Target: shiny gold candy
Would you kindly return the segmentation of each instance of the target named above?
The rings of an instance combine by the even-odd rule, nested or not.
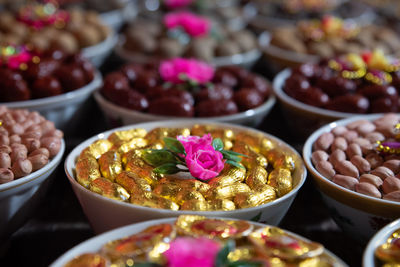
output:
[[[158,264],[164,266],[166,265],[166,259],[164,255],[162,254],[165,252],[170,248],[170,244],[167,242],[158,242],[148,254],[148,259],[150,262]]]
[[[178,217],[175,225],[177,229],[177,233],[181,235],[185,235],[197,237],[198,236],[205,236],[209,238],[218,238],[222,239],[231,238],[238,238],[243,236],[249,233],[253,228],[251,224],[245,221],[239,220],[232,220],[210,219],[202,216],[192,215],[182,215]]]
[[[220,138],[222,141],[224,145],[224,149],[226,150],[230,150],[232,148],[233,144],[233,140],[235,136],[235,134],[232,130],[228,129],[221,129],[211,125],[194,125],[191,130],[191,134],[194,135],[202,137],[206,134],[210,133],[211,134],[213,138]]]
[[[110,265],[108,264],[110,264],[108,259],[102,255],[97,253],[87,253],[78,256],[66,264],[64,267],[84,267],[82,266],[89,267],[105,267]]]
[[[257,192],[250,192],[240,193],[235,196],[234,201],[237,207],[242,208],[247,208],[262,205],[276,199],[276,193],[274,188],[268,185],[263,185],[259,188],[258,188]]]
[[[174,183],[158,183],[158,184],[154,186],[153,192],[157,195],[163,197],[172,201],[176,202],[177,196],[180,191],[190,191],[190,189],[186,188],[184,188],[178,184]]]
[[[398,246],[400,242],[399,237],[400,239],[400,229],[399,229],[394,232],[391,235],[386,241],[385,243],[381,245],[375,250],[375,254],[376,258],[377,258],[383,262],[388,263],[395,263],[399,264],[400,262],[400,250]]]
[[[328,259],[324,259],[320,257],[311,257],[313,258],[308,258],[301,261],[298,264],[299,267],[329,267],[334,266],[334,264],[329,262],[329,260]]]
[[[212,188],[205,196],[208,200],[209,199],[225,198],[230,199],[236,196],[237,194],[242,193],[246,193],[251,192],[251,190],[248,185],[247,185],[243,183],[235,183],[227,185],[223,186],[213,187]]]
[[[135,194],[142,193],[143,191],[147,192],[151,192],[151,187],[147,180],[140,177],[135,173],[128,171],[123,171],[116,176],[115,182],[122,186],[131,194]]]
[[[96,179],[101,177],[101,173],[100,172],[98,163],[96,159],[92,156],[85,156],[87,157],[80,158],[76,164],[76,180],[83,186],[87,188],[89,186],[90,182]]]
[[[249,239],[257,248],[258,254],[264,255],[264,256],[269,258],[273,257],[277,257],[283,260],[288,261],[298,261],[319,256],[323,253],[324,249],[322,245],[319,243],[301,240],[294,236],[277,227],[269,226],[257,230],[249,234]]]
[[[182,210],[200,211],[205,211],[210,210],[209,207],[209,205],[207,201],[190,200],[183,202],[183,203],[180,208]]]
[[[179,210],[179,205],[173,201],[159,196],[152,192],[144,192],[144,194],[143,195],[139,194],[135,194],[131,195],[130,202],[130,203],[142,206],[153,208],[166,209],[175,210]]]
[[[80,157],[84,157],[88,155],[95,157],[97,159],[104,153],[111,149],[113,145],[111,142],[105,139],[101,139],[94,142],[86,148],[81,152]]]
[[[113,150],[109,150],[101,155],[98,161],[98,162],[102,176],[110,180],[110,181],[114,181],[116,176],[117,175],[123,170],[122,167],[122,163],[120,154],[117,151]]]
[[[133,149],[129,151],[121,154],[121,159],[124,166],[125,167],[128,161],[137,160],[143,161],[142,157],[144,153],[144,150],[140,149]]]
[[[229,253],[227,258],[231,261],[237,261],[250,260],[255,258],[256,254],[254,247],[250,246],[241,246],[234,249],[234,250]]]
[[[295,163],[293,157],[277,149],[272,149],[265,153],[267,158],[268,162],[272,164],[274,169],[280,168],[284,168],[290,170],[290,171],[294,171],[295,167]]]
[[[130,196],[128,192],[122,187],[116,183],[114,183],[109,180],[105,178],[101,177],[92,181],[89,185],[89,189],[94,192],[111,199],[122,201],[126,201]]]
[[[251,134],[244,131],[242,131],[238,133],[237,132],[235,140],[235,144],[236,146],[236,142],[240,142],[246,144],[251,147],[258,153],[260,152],[260,145],[262,138],[261,136],[256,136],[255,134]]]
[[[240,168],[227,164],[226,164],[224,168],[220,174],[216,177],[211,179],[208,183],[211,187],[217,187],[229,185],[240,182],[244,181],[246,177],[246,171],[244,168]]]
[[[175,202],[180,205],[182,205],[184,202],[192,200],[193,201],[205,201],[205,199],[203,195],[199,192],[198,191],[186,190],[180,190],[176,196],[175,198]]]
[[[247,168],[245,169],[250,169],[256,166],[261,166],[265,168],[267,168],[268,164],[268,162],[266,158],[262,155],[258,153],[251,147],[247,144],[245,142],[237,141],[233,147],[232,150],[239,153],[246,155],[248,157],[242,157],[241,164],[242,164]]]
[[[268,173],[266,169],[261,166],[255,166],[247,172],[246,183],[252,190],[255,190],[261,186],[266,184],[267,182],[268,177]]]
[[[118,152],[123,153],[125,153],[129,151],[134,149],[143,148],[147,146],[148,144],[147,140],[143,138],[139,137],[138,138],[134,138],[127,142],[122,144],[118,147]]]
[[[107,139],[111,142],[117,147],[118,147],[124,143],[125,143],[135,138],[143,138],[147,133],[148,132],[144,129],[140,128],[134,128],[136,129],[132,129],[120,131],[116,131],[111,134]]]
[[[155,128],[146,134],[145,139],[149,142],[147,143],[152,144],[161,141],[163,144],[163,141],[162,141],[164,137],[170,137],[175,138],[180,135],[186,136],[190,135],[190,129],[186,128]]]
[[[224,211],[235,210],[236,207],[235,206],[234,202],[228,199],[213,199],[207,201],[208,205],[208,210],[212,211],[216,211],[220,210]]]
[[[293,180],[291,174],[291,172],[287,169],[281,168],[277,168],[279,169],[275,169],[269,174],[268,181],[268,185],[272,186],[276,189],[278,197],[280,197],[286,194],[292,190],[293,186]]]
[[[169,224],[159,224],[154,226],[151,226],[140,232],[136,234],[118,240],[112,241],[104,245],[101,250],[103,255],[106,255],[113,261],[120,259],[133,258],[140,256],[151,250],[155,245],[164,240],[169,239],[175,237],[175,229]]]
[[[153,172],[153,167],[147,164],[144,160],[140,158],[135,156],[136,157],[131,157],[126,160],[128,160],[125,166],[125,171],[130,171],[135,173],[140,177],[148,181],[149,184],[152,185],[164,175],[162,174],[157,174]]]

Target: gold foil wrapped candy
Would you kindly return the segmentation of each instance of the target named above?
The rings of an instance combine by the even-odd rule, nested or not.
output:
[[[400,229],[399,229],[394,232],[391,235],[386,241],[385,243],[381,245],[375,250],[375,254],[376,258],[380,260],[383,263],[382,266],[399,266],[400,264]]]
[[[211,125],[196,125],[191,128],[156,128],[148,132],[140,128],[114,132],[106,139],[97,140],[84,149],[78,158],[76,165],[76,180],[83,186],[103,196],[138,205],[154,208],[177,210],[208,211],[225,211],[253,207],[267,203],[286,194],[294,188],[292,174],[295,167],[293,156],[282,150],[271,140],[257,133],[229,129]],[[213,138],[221,138],[225,150],[230,150],[246,155],[241,157],[240,167],[225,163],[224,168],[219,175],[207,181],[201,181],[182,174],[166,175],[153,172],[154,167],[148,164],[145,160],[147,153],[152,153],[154,148],[160,149],[164,146],[163,137],[171,137],[175,138],[179,135],[187,136],[191,134],[201,136],[205,134],[211,134]]]
[[[261,227],[247,221],[209,218],[203,216],[189,215],[181,215],[170,223],[166,223],[150,226],[141,231],[129,236],[108,242],[96,253],[89,253],[79,256],[67,263],[67,267],[81,267],[82,262],[86,266],[135,266],[138,262],[150,266],[155,263],[165,267],[169,261],[168,256],[164,253],[173,247],[171,243],[180,238],[209,238],[221,245],[219,251],[224,250],[227,254],[226,259],[232,266],[236,263],[241,266],[246,263],[257,263],[261,266],[281,267],[288,266],[313,267],[325,267],[342,266],[327,254],[321,244],[299,238],[279,228],[270,226]],[[180,257],[181,250],[174,250],[174,257]],[[183,260],[189,260],[187,253],[182,253]],[[194,249],[209,249],[197,247]]]

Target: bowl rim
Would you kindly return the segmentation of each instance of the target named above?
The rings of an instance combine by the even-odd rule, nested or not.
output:
[[[22,101],[6,102],[1,102],[0,104],[4,105],[10,108],[30,108],[38,106],[49,105],[55,104],[62,103],[69,100],[73,100],[90,93],[100,87],[103,83],[102,78],[100,71],[96,69],[95,74],[93,80],[84,86],[75,90],[59,95],[41,98]]]
[[[112,108],[113,113],[120,114],[126,117],[132,117],[141,118],[147,120],[168,120],[183,119],[186,117],[165,116],[154,114],[133,110],[120,106],[119,106],[105,98],[99,91],[95,91],[94,96],[95,100],[101,105],[106,105]],[[235,114],[222,116],[206,117],[189,117],[193,120],[202,120],[225,121],[231,121],[241,119],[262,113],[272,108],[276,101],[275,95],[271,94],[266,101],[258,107],[241,112]]]
[[[185,119],[177,119],[179,120],[167,121],[156,121],[134,124],[116,128],[100,133],[87,139],[74,148],[68,155],[64,163],[64,169],[67,177],[71,184],[78,186],[82,191],[98,200],[109,201],[112,203],[131,209],[137,209],[150,212],[155,211],[161,214],[169,215],[174,217],[185,214],[193,214],[194,211],[184,210],[173,211],[168,209],[154,208],[147,207],[111,199],[91,191],[78,183],[74,177],[69,171],[70,168],[73,172],[76,162],[76,158],[73,158],[74,155],[78,156],[83,149],[96,140],[106,138],[112,133],[116,131],[145,127],[152,129],[159,127],[172,127],[171,124],[183,127],[196,124],[202,124],[213,125],[230,129],[249,131],[257,134],[261,134],[277,143],[286,147],[297,156],[302,166],[298,166],[300,173],[299,183],[287,194],[272,201],[258,206],[241,209],[237,209],[229,211],[195,211],[204,216],[212,216],[219,212],[230,215],[238,212],[255,211],[271,206],[274,206],[280,203],[295,197],[297,193],[303,185],[307,177],[307,170],[300,154],[295,149],[285,142],[274,136],[256,129],[230,123],[226,123],[209,121],[196,121]]]
[[[178,218],[166,218],[150,220],[131,224],[113,229],[96,236],[94,236],[79,243],[66,251],[50,264],[50,267],[62,266],[75,257],[86,253],[98,251],[95,247],[102,246],[108,242],[122,238],[131,235],[135,234],[150,226],[162,224],[172,224]],[[240,221],[246,221],[254,226],[263,228],[266,227],[277,227],[272,225],[255,222],[247,220],[217,216],[206,216],[207,218]],[[344,266],[342,267],[348,266],[343,260],[329,250],[324,245],[324,254],[328,255],[329,258],[335,260],[334,267]],[[287,233],[304,241],[315,242],[303,236],[288,230],[278,227]]]
[[[0,194],[7,191],[8,190],[16,188],[36,180],[43,176],[48,174],[49,172],[51,173],[56,166],[61,160],[64,154],[66,146],[65,143],[64,139],[62,137],[61,142],[61,146],[60,150],[55,157],[52,158],[45,166],[38,170],[33,172],[28,175],[9,182],[2,184],[0,184]]]
[[[82,48],[81,52],[83,56],[89,59],[98,55],[112,50],[116,45],[118,41],[118,35],[115,30],[104,22],[102,22],[103,25],[108,27],[110,30],[110,32],[106,38],[102,41],[94,45]]]
[[[363,254],[362,261],[363,267],[375,267],[375,256],[374,256],[376,248],[385,242],[388,237],[395,231],[400,228],[400,219],[396,219],[396,220],[388,224],[381,229],[371,238],[366,247]]]
[[[287,79],[288,79],[292,72],[291,68],[286,68],[278,73],[274,78],[272,83],[272,87],[275,94],[279,100],[289,105],[308,112],[320,115],[334,119],[339,119],[352,117],[357,116],[365,116],[375,114],[383,114],[381,113],[369,113],[365,114],[357,113],[351,113],[335,111],[321,108],[312,106],[304,103],[288,95],[284,92],[283,87]]]
[[[310,135],[304,144],[303,149],[303,159],[306,166],[308,170],[311,174],[314,179],[319,181],[336,191],[339,191],[346,195],[351,199],[358,199],[366,202],[370,204],[356,208],[368,212],[372,212],[368,209],[372,206],[380,205],[378,207],[387,206],[394,209],[398,209],[400,215],[400,202],[382,199],[362,194],[351,190],[336,184],[318,172],[315,168],[311,161],[312,148],[313,144],[322,133],[328,132],[335,127],[342,125],[346,125],[351,122],[362,119],[367,120],[373,120],[379,118],[383,116],[383,114],[372,114],[368,115],[364,115],[356,116],[349,118],[338,120],[328,124],[321,127]],[[355,205],[354,203],[341,199],[336,198],[332,197],[337,201],[344,203],[350,206]],[[376,212],[379,214],[379,211]]]
[[[262,54],[261,49],[265,49],[266,45],[263,41],[256,37],[257,41],[257,45],[256,48],[250,50],[242,53],[236,54],[230,56],[226,56],[214,57],[208,64],[218,67],[233,65],[239,65],[248,64],[256,61],[260,58]],[[163,58],[156,58],[149,56],[139,52],[134,52],[124,48],[124,45],[126,41],[126,37],[122,34],[121,34],[118,39],[117,43],[114,50],[117,56],[124,60],[128,62],[137,62],[141,63],[150,62],[155,60],[157,61],[168,60]]]

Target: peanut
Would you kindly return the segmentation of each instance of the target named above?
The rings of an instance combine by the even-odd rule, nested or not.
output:
[[[31,162],[32,166],[32,171],[35,171],[43,167],[47,164],[49,160],[47,156],[43,154],[38,154],[28,157],[28,160]]]
[[[373,148],[373,147],[369,140],[364,138],[359,137],[354,139],[353,138],[352,142],[358,144],[360,147],[363,153],[363,154],[367,154],[374,149]]]
[[[358,180],[356,178],[348,176],[337,174],[333,177],[332,181],[337,184],[342,186],[353,191],[355,190],[355,185],[358,184]]]
[[[51,158],[57,155],[57,154],[60,150],[61,146],[61,141],[59,138],[53,137],[45,137],[40,139],[42,146],[43,147],[48,149],[50,153],[50,158]]]
[[[348,131],[344,133],[343,136],[348,142],[350,142],[356,138],[358,137],[358,133],[355,131]]]
[[[49,150],[43,147],[42,147],[40,148],[39,148],[31,152],[28,156],[31,157],[38,154],[42,154],[46,156],[48,158],[50,157],[50,153]]]
[[[331,132],[336,136],[341,136],[346,132],[348,131],[346,127],[342,126],[335,126],[337,127],[333,128]]]
[[[16,123],[15,124],[8,126],[7,129],[9,131],[10,135],[14,134],[21,135],[24,131],[24,129],[20,124]]]
[[[322,150],[327,151],[333,142],[334,140],[334,136],[332,133],[328,132],[324,133],[318,138],[314,144],[314,150]]]
[[[332,178],[336,173],[331,163],[325,160],[321,160],[315,164],[316,169],[325,177],[327,177],[330,181]]]
[[[8,135],[2,134],[0,136],[0,145],[9,145],[10,143],[10,141]]]
[[[341,150],[336,150],[329,156],[329,160],[336,169],[336,165],[338,162],[346,160],[346,156],[344,152]]]
[[[10,169],[6,168],[0,168],[0,184],[6,183],[11,181],[14,180],[14,175],[12,171]]]
[[[9,137],[10,143],[10,144],[17,143],[21,143],[21,137],[18,135],[14,134]]]
[[[15,162],[14,162],[11,169],[14,174],[15,179],[16,178],[19,178],[27,175],[31,173],[32,171],[32,166],[31,162],[27,159],[19,159]]]
[[[386,194],[384,194],[383,199],[388,200],[396,201],[400,202],[400,190],[398,191],[394,191],[390,193]]]
[[[357,155],[362,156],[362,151],[359,145],[355,143],[351,143],[348,147],[346,151],[347,156],[350,160],[353,156]]]
[[[29,153],[39,148],[40,148],[41,144],[39,139],[31,138],[25,138],[23,139],[22,140],[22,145],[23,143],[26,147]]]
[[[43,135],[45,136],[42,137],[52,137],[63,138],[63,132],[57,129],[50,131]]]
[[[346,161],[341,161],[336,163],[335,168],[338,173],[343,175],[352,177],[357,178],[359,177],[359,172],[356,166],[354,165],[349,161],[345,160]]]
[[[373,185],[377,188],[380,188],[382,186],[383,182],[381,178],[375,175],[371,174],[364,174],[360,176],[359,180],[360,184],[361,182],[365,183],[369,183]]]
[[[10,168],[11,166],[11,159],[8,153],[2,152],[0,152],[0,168]]]
[[[314,165],[318,162],[324,160],[324,161],[328,160],[329,156],[325,151],[321,150],[318,150],[313,152],[311,158],[312,162]]]
[[[379,177],[384,181],[387,177],[391,176],[395,176],[394,175],[393,171],[388,168],[383,166],[379,166],[369,173],[375,175]]]
[[[55,126],[53,122],[49,121],[46,120],[39,124],[40,128],[41,126],[41,131],[43,135],[47,134],[47,133],[55,130]]]
[[[400,172],[400,160],[392,159],[393,160],[388,160],[384,162],[383,166],[384,166],[392,170],[394,174],[396,174]]]
[[[12,150],[10,146],[6,145],[0,145],[0,152],[4,152],[5,153],[10,154]]]
[[[383,141],[385,138],[385,136],[379,132],[371,132],[369,133],[364,137],[372,143],[375,143],[377,141]]]
[[[395,191],[400,190],[400,179],[396,177],[392,176],[388,176],[383,182],[382,187],[383,192],[387,194],[388,193]]]
[[[372,123],[368,121],[366,122],[361,124],[356,127],[356,131],[361,135],[365,135],[372,132],[376,129],[376,126]]]
[[[356,184],[355,187],[355,191],[359,193],[374,197],[379,198],[383,197],[382,196],[381,192],[373,185],[369,183],[359,182],[361,183]]]
[[[371,169],[374,169],[382,165],[384,161],[383,161],[382,157],[378,154],[374,152],[366,155],[365,159],[370,163],[371,167]]]
[[[23,134],[21,136],[22,139],[27,138],[31,138],[40,139],[42,137],[42,133],[39,131],[29,131],[27,132],[26,132]]]
[[[369,172],[371,169],[370,163],[365,159],[362,156],[356,155],[350,159],[350,161],[353,165],[357,167],[357,168],[361,174]]]
[[[21,144],[12,144],[11,147],[12,151],[11,152],[11,158],[12,162],[14,162],[19,159],[26,159],[28,151],[25,145]]]
[[[346,139],[342,137],[336,137],[333,142],[331,146],[331,151],[333,151],[337,149],[339,149],[343,151],[345,151],[347,149],[348,145]]]

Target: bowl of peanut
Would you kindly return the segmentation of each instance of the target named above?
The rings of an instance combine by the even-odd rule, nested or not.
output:
[[[207,121],[194,122],[190,120],[173,120],[142,123],[118,128],[96,135],[77,146],[68,156],[65,162],[65,171],[75,193],[95,232],[100,233],[121,226],[136,222],[169,217],[176,217],[183,214],[198,214],[204,216],[221,216],[265,222],[275,225],[283,218],[305,180],[306,172],[302,159],[294,149],[275,137],[248,127]]]
[[[0,106],[0,240],[5,240],[27,220],[39,204],[47,189],[51,175],[57,167],[60,162],[65,149],[62,132],[54,127],[54,123],[50,122],[36,112],[31,112],[21,109],[9,109],[4,106]]]
[[[307,140],[303,149],[303,156],[305,163],[322,195],[323,199],[330,211],[331,216],[344,231],[361,242],[366,243],[374,233],[388,223],[400,217],[400,179],[398,178],[400,170],[400,158],[398,144],[398,130],[400,119],[399,115],[394,113],[363,115],[333,122],[315,131]]]

